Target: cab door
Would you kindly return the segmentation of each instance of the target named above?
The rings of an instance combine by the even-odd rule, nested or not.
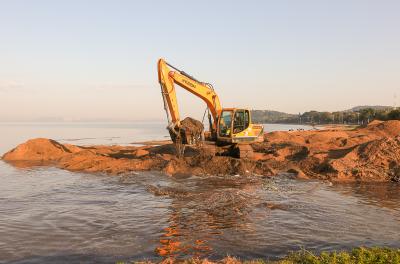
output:
[[[238,134],[242,132],[248,128],[250,124],[250,118],[249,111],[245,109],[238,109],[234,112],[233,125],[233,134]]]
[[[232,137],[232,132],[233,127],[232,127],[234,115],[234,111],[230,109],[226,110],[222,110],[222,111],[218,121],[217,133],[217,137],[218,141],[223,142],[230,142]]]

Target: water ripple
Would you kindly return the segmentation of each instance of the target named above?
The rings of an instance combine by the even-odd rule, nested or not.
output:
[[[59,261],[70,262],[94,260],[99,263],[121,260],[158,259],[169,256],[182,257],[194,256],[220,258],[228,254],[246,258],[274,258],[303,247],[317,250],[334,250],[364,245],[400,246],[400,186],[391,184],[359,185],[350,184],[332,185],[314,181],[296,181],[286,174],[276,178],[258,177],[219,177],[176,179],[157,173],[150,172],[113,177],[72,173],[52,168],[16,169],[0,161],[0,257],[8,262],[23,263],[38,263]]]

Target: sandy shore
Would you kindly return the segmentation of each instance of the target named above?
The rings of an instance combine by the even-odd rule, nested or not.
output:
[[[240,159],[224,156],[216,156],[210,155],[200,149],[188,147],[184,158],[180,159],[175,157],[174,147],[169,141],[151,142],[139,142],[140,146],[80,146],[60,143],[50,139],[31,139],[3,155],[2,159],[17,166],[28,166],[32,164],[50,165],[64,169],[74,171],[114,174],[122,174],[134,171],[152,170],[161,171],[169,175],[175,176],[184,174],[197,175],[261,175],[272,176],[284,172],[292,172],[300,178],[313,178],[341,182],[377,182],[400,181],[400,121],[388,121],[384,122],[374,121],[367,126],[349,130],[338,127],[309,131],[274,132],[264,134],[264,142],[252,144],[255,154],[253,159]]]

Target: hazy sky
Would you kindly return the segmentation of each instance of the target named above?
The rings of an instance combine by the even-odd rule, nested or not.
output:
[[[339,110],[366,104],[393,105],[395,92],[400,98],[400,1],[345,0],[327,1],[320,0],[310,1],[171,1],[82,1],[40,1],[0,0],[0,120],[16,120],[59,117],[70,119],[161,119],[165,118],[155,64],[160,56],[203,81],[212,82],[224,107],[246,107],[254,109],[270,109],[294,113],[310,110]],[[179,89],[181,116],[191,115],[200,118],[206,106],[198,99]]]

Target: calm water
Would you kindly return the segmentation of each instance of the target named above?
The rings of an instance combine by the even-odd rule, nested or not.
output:
[[[229,254],[245,258],[275,258],[302,247],[316,251],[344,249],[356,246],[391,246],[400,247],[400,186],[395,184],[354,185],[347,184],[335,185],[325,182],[295,180],[289,175],[282,175],[274,178],[248,177],[193,177],[182,179],[173,178],[154,172],[148,172],[115,177],[70,172],[52,168],[17,168],[0,161],[0,263],[69,263],[82,262],[111,263],[118,260],[161,259],[166,256],[186,257],[193,256],[220,258]],[[167,135],[164,123],[120,124],[4,124],[0,125],[0,154],[31,137],[48,137],[65,142],[80,144],[128,144],[132,142],[151,139],[162,139]],[[267,131],[296,128],[291,125],[267,125]]]

